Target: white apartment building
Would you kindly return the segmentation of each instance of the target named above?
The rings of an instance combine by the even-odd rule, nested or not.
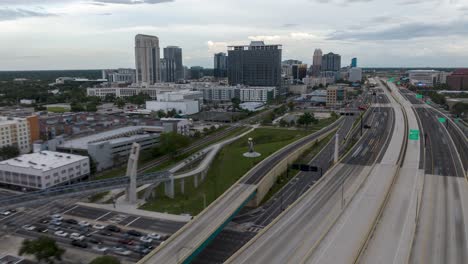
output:
[[[276,88],[274,87],[243,87],[239,89],[239,97],[242,102],[262,102],[264,103],[275,98],[276,96]]]
[[[194,86],[193,90],[202,92],[203,96],[203,99],[207,101],[231,101],[235,96],[236,98],[236,90],[237,88],[233,86],[209,85],[203,86],[199,85],[201,86]]]
[[[43,151],[34,153],[22,155],[16,158],[3,161],[0,162],[0,183],[31,189],[45,189],[57,185],[67,183],[90,174],[90,168],[89,157],[49,151]]]
[[[349,78],[348,80],[352,82],[361,82],[362,80],[362,69],[360,68],[354,67],[356,68],[351,68],[349,71]]]
[[[21,154],[28,153],[31,151],[31,143],[30,141],[31,137],[29,124],[26,118],[1,117],[0,118],[0,148],[6,146],[17,146]]]
[[[194,114],[199,112],[200,106],[198,101],[192,100],[183,100],[179,101],[147,101],[146,104],[146,109],[149,110],[154,111],[156,112],[161,110],[165,112],[175,110],[178,114],[183,115],[189,115]]]
[[[425,86],[432,87],[436,84],[441,84],[446,83],[446,81],[448,73],[434,70],[409,70],[408,73],[411,84],[421,86]]]

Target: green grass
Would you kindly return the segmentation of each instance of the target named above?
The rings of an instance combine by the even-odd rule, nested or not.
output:
[[[49,107],[48,106],[47,111],[55,113],[64,113],[68,111],[71,111],[63,107]]]
[[[281,148],[295,141],[319,128],[324,126],[332,122],[331,120],[326,120],[307,130],[295,130],[264,128],[260,128],[224,147],[217,155],[209,170],[205,181],[201,183],[197,189],[194,188],[192,176],[185,180],[185,194],[181,194],[179,180],[175,184],[175,189],[176,195],[174,200],[164,196],[164,188],[161,184],[155,191],[154,199],[142,206],[141,209],[177,214],[186,213],[193,215],[197,214],[203,210],[203,197],[206,196],[206,204],[207,206],[228,189],[250,169],[262,160]],[[248,150],[247,141],[248,137],[253,137],[255,145],[254,147],[256,151],[263,155],[257,158],[246,158],[241,155]]]

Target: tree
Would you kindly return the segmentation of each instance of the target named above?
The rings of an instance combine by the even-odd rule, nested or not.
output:
[[[332,111],[331,113],[331,117],[336,120],[337,118],[338,120],[339,116],[336,112]]]
[[[164,110],[159,110],[158,109],[157,114],[159,118],[163,118],[166,117],[166,114]]]
[[[110,256],[100,256],[91,261],[89,264],[119,264],[121,263],[116,257]]]
[[[190,138],[186,136],[182,135],[179,134],[175,132],[170,132],[172,133],[162,133],[160,137],[160,142],[158,146],[154,148],[153,149],[153,156],[156,157],[168,154],[174,157],[178,150],[187,146],[190,144]]]
[[[114,102],[116,98],[117,97],[113,94],[106,94],[104,98],[104,101],[107,102]]]
[[[282,119],[279,121],[279,123],[280,127],[284,127],[288,126],[288,122],[286,120]]]
[[[232,104],[233,108],[233,111],[235,111],[235,110],[240,108],[240,106],[239,106],[241,102],[240,98],[235,97],[231,99]]]
[[[196,130],[193,136],[195,138],[200,138],[201,136],[201,132],[197,130],[197,132]]]
[[[36,259],[40,264],[42,262],[47,263],[54,263],[56,259],[57,261],[61,261],[62,257],[66,250],[58,247],[55,240],[48,237],[42,236],[34,240],[29,240],[27,239],[23,241],[18,254],[21,256],[25,254],[28,255],[34,255]]]
[[[289,101],[288,104],[289,111],[293,111],[295,106],[294,102],[293,101]]]
[[[82,104],[81,104],[77,102],[72,102],[70,105],[72,113],[73,112],[83,112],[85,110]]]
[[[451,112],[456,115],[459,115],[463,113],[468,112],[468,104],[462,102],[458,102],[460,103],[457,103],[452,107]]]
[[[114,105],[115,105],[119,108],[121,109],[124,108],[125,104],[125,101],[121,98],[117,98],[114,103]]]
[[[0,148],[0,155],[3,160],[8,159],[14,158],[18,156],[20,153],[18,148],[14,146],[5,146]]]
[[[88,102],[90,103],[87,103],[86,107],[86,111],[91,112],[96,112],[97,110],[97,104],[93,102]]]
[[[303,125],[304,125],[306,129],[311,123],[316,123],[318,120],[312,115],[314,114],[309,113],[305,113],[299,117],[297,121],[298,124]]]

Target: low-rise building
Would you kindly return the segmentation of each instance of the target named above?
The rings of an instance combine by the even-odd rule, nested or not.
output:
[[[326,102],[327,106],[333,107],[337,106],[341,106],[346,99],[346,91],[345,87],[341,86],[331,86],[327,87],[327,100]]]
[[[31,142],[38,137],[38,124],[35,116],[28,117],[24,118],[8,117],[0,117],[0,148],[6,146],[14,146],[18,148],[19,152],[23,154],[31,152]],[[33,126],[34,132],[34,139],[31,134],[31,126]]]
[[[361,82],[362,80],[362,69],[360,68],[354,67],[356,68],[351,68],[349,71],[349,78],[348,80],[352,82]]]
[[[130,127],[125,127],[65,141],[65,142],[57,147],[58,151],[70,153],[79,153],[85,155],[90,155],[96,165],[98,171],[109,168],[126,160],[130,152],[132,144],[135,142],[141,145],[141,149],[145,149],[153,147],[159,143],[160,137],[160,133],[165,132],[165,128],[160,126],[132,126]]]
[[[102,79],[106,79],[108,82],[113,83],[126,83],[130,84],[136,82],[136,70],[134,69],[124,68],[121,68],[117,69],[111,69],[103,70],[102,73]]]
[[[263,109],[264,109],[264,104],[260,102],[246,102],[244,103],[239,104],[239,108],[253,112],[259,111]]]
[[[20,102],[21,105],[32,105],[36,103],[35,99],[21,99]]]
[[[303,83],[309,87],[316,87],[321,86],[319,85],[326,86],[327,84],[331,84],[335,83],[335,78],[334,76],[332,77],[309,77],[303,78]]]
[[[69,183],[80,178],[88,176],[90,172],[90,165],[89,158],[85,156],[48,151],[42,151],[34,153],[22,155],[16,158],[3,161],[0,162],[0,183],[17,187],[31,189],[43,189],[62,184]]]
[[[200,110],[200,105],[198,101],[190,100],[182,100],[178,101],[147,101],[146,104],[146,109],[151,111],[155,111],[156,112],[161,110],[165,112],[169,112],[170,111],[175,110],[177,114],[182,115],[191,115],[199,112]]]
[[[277,97],[276,96],[276,88],[274,87],[241,87],[239,90],[239,99],[243,102],[261,102],[265,103],[270,100],[272,100]]]
[[[411,83],[412,84],[417,86],[426,87],[432,87],[437,84],[442,84],[446,83],[448,74],[449,73],[440,71],[432,70],[411,70],[409,71],[408,72],[408,77]]]
[[[307,85],[289,85],[288,88],[289,93],[294,94],[303,94],[307,93]]]
[[[449,89],[458,90],[463,90],[468,91],[468,69],[458,69],[448,76],[447,77],[447,85],[451,88]]]
[[[201,85],[203,84],[193,85],[193,90],[202,92],[203,99],[208,102],[212,101],[223,102],[231,101],[232,99],[236,97],[236,90],[238,90],[235,86],[231,86],[213,85],[207,84]]]

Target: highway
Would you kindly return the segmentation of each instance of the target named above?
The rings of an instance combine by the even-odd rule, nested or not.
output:
[[[468,263],[467,231],[468,221],[468,184],[465,178],[463,167],[452,138],[450,137],[444,124],[440,123],[438,117],[442,116],[430,107],[418,107],[416,110],[427,138],[425,144],[425,167],[424,188],[422,196],[422,202],[419,220],[410,257],[409,263]]]
[[[388,107],[382,107],[381,109],[371,108],[372,114],[370,123],[371,127],[363,137],[340,163],[335,166],[310,189],[295,203],[288,208],[268,226],[263,229],[259,234],[227,261],[229,263],[301,263],[304,257],[308,256],[310,249],[315,247],[331,227],[349,201],[359,188],[361,182],[365,179],[373,167],[368,164],[381,161],[390,140],[395,123],[394,111]]]
[[[160,247],[159,247],[142,259],[139,263],[176,263],[189,261],[199,253],[200,249],[204,248],[207,242],[214,238],[221,229],[223,224],[227,223],[243,206],[246,202],[252,198],[256,191],[256,185],[278,160],[281,160],[295,150],[299,146],[305,143],[313,141],[335,129],[344,119],[340,119],[327,127],[321,130],[303,138],[283,148],[261,162],[249,172],[221,196],[175,234]]]

